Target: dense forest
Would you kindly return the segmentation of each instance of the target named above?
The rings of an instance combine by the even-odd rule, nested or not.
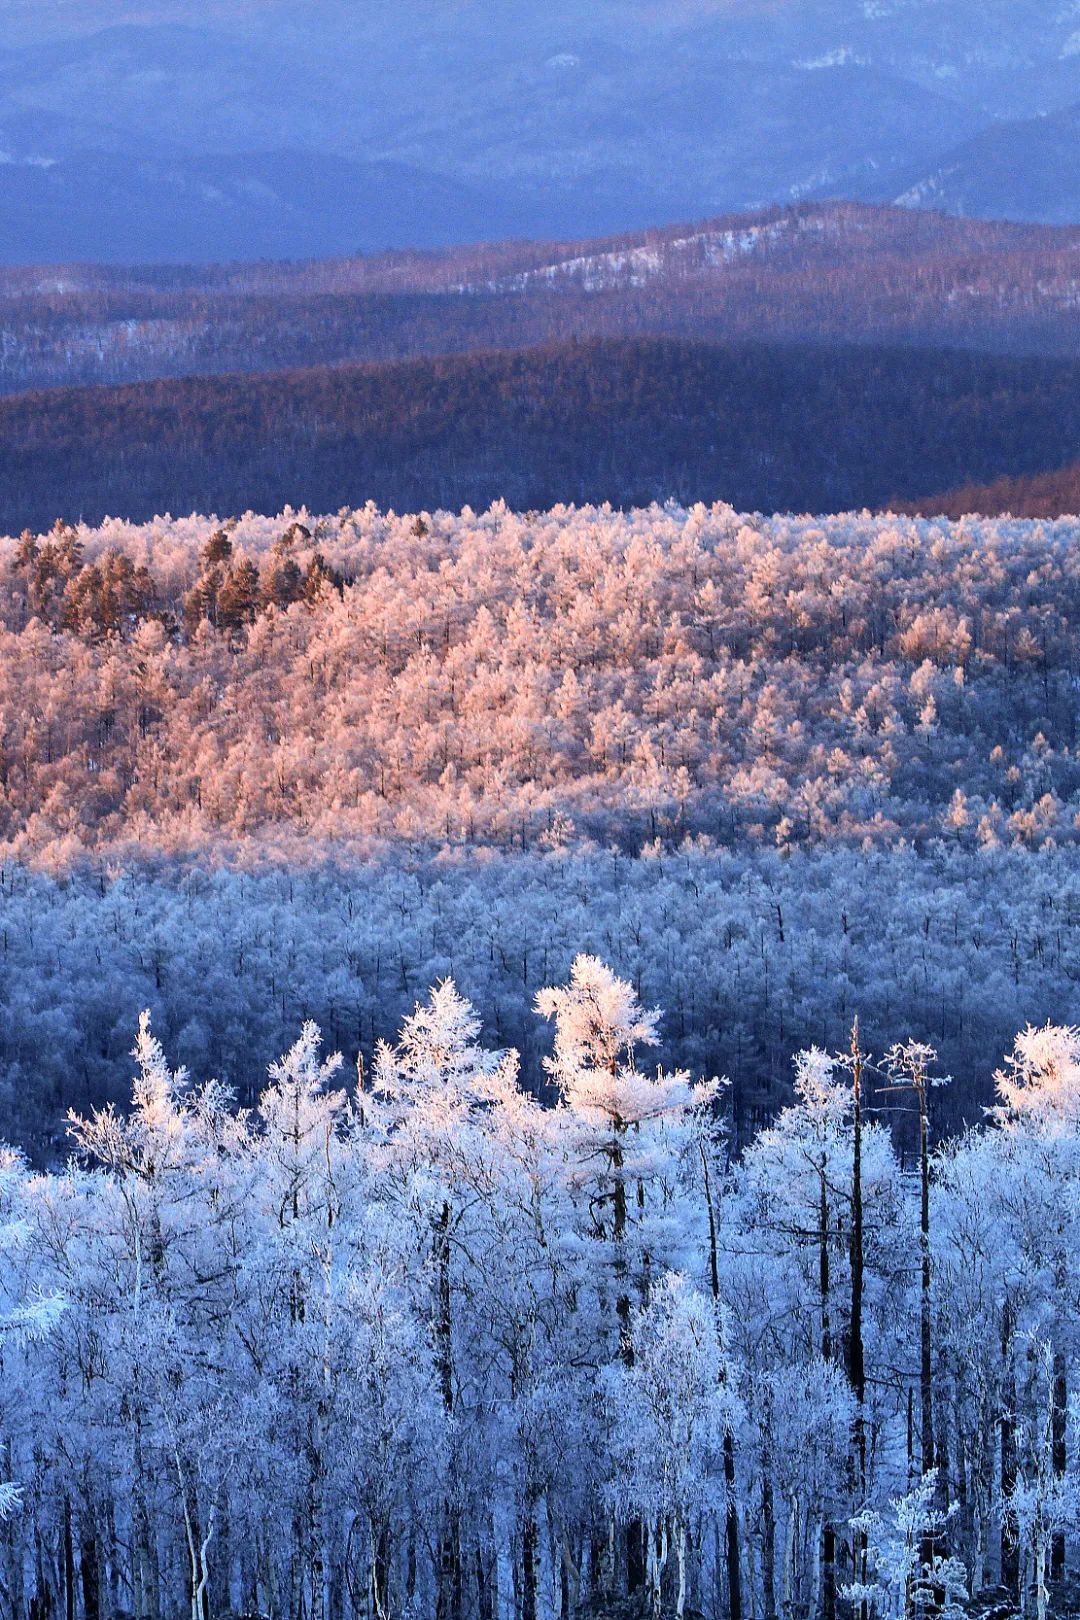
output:
[[[1080,575],[1073,523],[747,518],[726,507],[514,514],[501,504],[485,514],[389,516],[370,508],[317,519],[302,511],[215,524],[205,518],[30,534],[0,547],[0,890],[0,1101],[13,1133],[43,1162],[59,1151],[56,1123],[68,1101],[118,1100],[133,1019],[148,1005],[178,1059],[253,1098],[266,1065],[302,1019],[316,1015],[336,1046],[369,1054],[428,984],[451,972],[521,1055],[526,1084],[542,1091],[541,1049],[527,1011],[532,995],[580,949],[595,950],[666,1008],[664,1060],[732,1078],[737,1139],[787,1093],[792,1045],[836,1045],[856,1008],[876,1042],[896,1026],[935,1043],[957,1079],[941,1118],[951,1127],[978,1117],[990,1070],[1016,1027],[1069,1012],[1080,976],[1078,642]]]
[[[671,335],[713,342],[751,340],[887,343],[1079,357],[1075,316],[1077,230],[963,220],[903,210],[834,203],[771,210],[592,241],[482,243],[438,253],[396,253],[346,260],[197,267],[0,269],[0,392],[16,392],[58,384],[115,383],[171,376],[274,369],[566,342],[569,338]]]
[[[127,1102],[131,1029],[145,1007],[176,1061],[228,1083],[244,1106],[255,1103],[270,1064],[307,1017],[318,1020],[332,1046],[366,1061],[431,985],[449,974],[484,1011],[494,1039],[519,1050],[525,1087],[546,1099],[547,1031],[531,1015],[532,998],[584,948],[606,957],[663,1011],[657,1056],[669,1066],[731,1077],[725,1108],[737,1148],[791,1096],[791,1051],[800,1044],[841,1045],[857,1010],[869,1045],[879,1051],[898,1027],[934,1043],[955,1083],[938,1099],[934,1131],[947,1135],[981,1118],[1000,1056],[1024,1022],[1076,1015],[1080,969],[1080,882],[1074,848],[975,847],[943,840],[923,850],[725,850],[699,840],[641,854],[560,846],[557,837],[526,852],[368,847],[364,860],[313,839],[301,867],[253,836],[229,867],[205,855],[101,857],[41,873],[8,859],[0,872],[0,1121],[39,1166],[63,1160],[65,1109]],[[909,1120],[894,1117],[899,1146],[912,1150]]]
[[[1021,477],[1000,477],[983,486],[969,485],[913,503],[898,503],[898,510],[957,518],[970,513],[978,513],[988,516],[1012,516],[1039,519],[1051,518],[1080,512],[1080,463],[1074,462],[1058,470]]]
[[[353,510],[55,525],[0,541],[0,1138],[0,1269],[0,1620],[890,1620],[1050,1614],[1069,1584],[1080,1533],[1079,1203],[1080,1137],[1080,560],[1076,520],[746,516],[727,504],[513,511],[502,500],[483,512]],[[1043,361],[1044,398],[1069,422],[1068,365]],[[492,357],[500,410],[534,409]]]
[[[760,345],[717,346],[665,339],[574,342],[549,348],[271,374],[156,382],[111,389],[59,389],[0,400],[0,521],[9,530],[47,527],[58,515],[95,522],[119,511],[136,520],[164,512],[274,510],[290,501],[319,511],[374,502],[387,509],[485,507],[500,497],[522,510],[567,501],[641,505],[656,500],[725,500],[746,510],[834,511],[881,506],[1005,474],[1030,476],[1073,460],[1080,437],[1080,361],[996,357],[959,351]]]
[[[75,836],[86,849],[119,849],[132,839],[164,851],[266,832],[301,850],[309,838],[419,840],[525,849],[554,830],[629,847],[694,838],[788,846],[949,838],[965,844],[1072,842],[1080,803],[1080,724],[1075,697],[1080,609],[1075,523],[929,523],[900,518],[746,519],[729,507],[657,508],[630,513],[572,508],[518,515],[499,504],[485,514],[388,516],[371,507],[315,521],[300,512],[215,526],[205,519],[25,535],[0,547],[3,689],[0,693],[0,834],[12,853],[48,853]]]
[[[793,1102],[732,1158],[718,1115],[725,1083],[651,1065],[659,1015],[597,957],[581,954],[534,1002],[552,1032],[546,1107],[519,1085],[516,1053],[486,1044],[479,1016],[445,979],[352,1076],[309,1022],[241,1114],[226,1089],[173,1070],[147,1016],[139,1022],[130,1110],[71,1114],[69,1167],[32,1175],[12,1152],[0,1156],[0,1458],[0,1604],[6,1616],[66,1614],[80,1620],[258,1615],[337,1620],[421,1614],[455,1620],[568,1620],[576,1614],[892,1620],[984,1614],[1045,1616],[1068,1571],[1080,1514],[1075,1192],[1080,1148],[1080,1030],[1062,1025],[1022,1030],[996,1072],[990,1119],[935,1152],[930,1143],[946,1078],[932,1044],[906,1039],[870,1053],[856,1018],[838,1052],[811,1047],[795,1057]],[[888,1127],[896,1111],[909,1115],[917,1147],[902,1159]]]

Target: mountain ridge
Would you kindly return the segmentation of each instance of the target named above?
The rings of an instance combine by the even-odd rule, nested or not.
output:
[[[674,498],[684,504],[724,500],[742,510],[845,511],[915,499],[929,484],[942,489],[1061,466],[1080,441],[1080,360],[1022,359],[943,350],[818,344],[710,343],[652,337],[564,342],[531,348],[135,384],[117,388],[52,389],[0,399],[0,532],[47,528],[58,515],[97,523],[110,514],[143,521],[163,512],[276,510],[288,503],[322,511],[374,502],[384,510],[483,509],[501,498],[520,511],[567,503],[633,506]]]
[[[111,383],[234,371],[266,372],[294,367],[535,346],[574,339],[667,336],[712,342],[779,341],[947,347],[998,353],[1080,356],[1080,229],[974,221],[879,206],[807,203],[590,239],[482,242],[434,251],[401,251],[356,257],[197,266],[0,266],[0,393],[67,384]]]
[[[83,165],[71,188],[87,198],[48,253],[53,258],[220,258],[198,211],[166,228],[169,192],[163,180],[157,203],[130,165],[148,149],[189,161],[241,162],[245,154],[286,150],[357,163],[403,164],[424,179],[392,219],[385,194],[371,200],[395,228],[386,246],[424,246],[477,234],[467,207],[449,225],[424,199],[441,184],[486,197],[494,234],[583,235],[642,226],[651,219],[696,216],[826,195],[869,199],[906,194],[969,142],[992,141],[1012,121],[1059,114],[1080,101],[1080,28],[1050,0],[924,0],[868,7],[853,0],[804,0],[798,5],[652,9],[639,4],[484,8],[442,0],[406,0],[385,14],[314,0],[301,7],[229,2],[198,11],[161,4],[136,21],[126,6],[55,7],[34,33],[26,11],[8,6],[14,29],[0,60],[0,132],[26,124],[36,132],[28,157]],[[372,242],[351,221],[349,196],[277,226],[285,257]],[[992,184],[979,211],[1074,217],[1054,199],[1049,153],[1020,200]],[[97,182],[105,221],[144,220],[139,252],[88,229]],[[0,240],[18,242],[26,221],[0,194]],[[103,177],[85,159],[103,150],[130,164]],[[267,217],[249,217],[253,242],[273,241],[271,201]],[[1065,152],[1080,158],[1080,133],[1067,126]]]
[[[986,129],[945,153],[931,169],[906,179],[903,190],[892,196],[895,184],[882,190],[882,199],[904,206],[943,209],[957,216],[990,218],[1002,214],[1011,219],[1067,225],[1080,217],[1080,172],[1076,160],[1080,152],[1080,99],[1073,105],[1042,117],[1001,123]]]

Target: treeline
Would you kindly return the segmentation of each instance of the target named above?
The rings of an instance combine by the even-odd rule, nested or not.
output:
[[[0,298],[59,298],[86,293],[288,294],[293,295],[388,292],[431,293],[502,282],[555,265],[574,267],[584,260],[644,252],[655,256],[656,268],[671,268],[685,278],[703,268],[716,268],[725,261],[706,257],[702,244],[731,248],[726,261],[736,266],[750,252],[782,262],[790,271],[813,255],[822,262],[966,260],[990,261],[1070,253],[1080,237],[1080,227],[1055,227],[1026,222],[966,218],[928,210],[836,200],[783,205],[597,237],[559,240],[515,239],[479,241],[437,249],[397,249],[348,257],[301,260],[264,260],[211,264],[150,263],[127,266],[105,263],[46,266],[0,266]]]
[[[516,1053],[483,1045],[480,1021],[451,981],[441,982],[353,1077],[310,1022],[241,1114],[221,1084],[194,1085],[171,1068],[146,1016],[139,1025],[130,1111],[71,1115],[69,1167],[31,1176],[15,1153],[0,1153],[0,1600],[6,1620],[286,1615],[338,1620],[421,1614],[456,1620],[560,1620],[600,1612],[682,1617],[910,1620],[969,1612],[1046,1617],[1074,1562],[1080,1515],[1080,1449],[1071,1415],[1078,1375],[1075,1188],[1080,1150],[1080,1031],[1064,1025],[1022,1030],[995,1076],[991,1119],[937,1151],[930,1149],[944,1078],[932,1044],[908,1040],[871,1054],[855,1018],[839,1051],[808,1048],[795,1058],[795,1101],[733,1158],[720,1125],[724,1084],[649,1064],[659,1015],[597,958],[582,954],[534,1003],[553,1033],[545,1107],[520,1086]],[[920,1146],[902,1163],[881,1107],[910,1111]]]
[[[296,520],[284,526],[263,564],[234,550],[229,530],[236,527],[235,521],[211,531],[199,551],[199,567],[190,588],[178,596],[143,563],[138,564],[121,548],[110,548],[96,557],[87,557],[83,540],[76,528],[58,521],[46,537],[24,530],[9,560],[9,624],[22,628],[34,622],[96,642],[128,639],[144,624],[159,624],[173,639],[190,639],[204,626],[236,637],[253,626],[261,614],[302,603],[315,610],[329,589],[343,595],[345,580],[311,544],[312,530]]]
[[[657,339],[576,343],[515,353],[496,353],[258,376],[160,382],[117,389],[57,390],[0,400],[0,520],[9,531],[47,527],[58,514],[93,522],[118,511],[138,520],[161,512],[275,510],[290,501],[323,511],[373,500],[385,509],[484,507],[502,496],[521,510],[566,501],[643,505],[653,500],[727,500],[747,510],[835,511],[882,505],[1002,474],[1029,475],[1064,463],[1080,440],[1080,362],[1002,358],[957,352],[759,345],[724,347]]]
[[[774,210],[589,242],[485,243],[433,254],[395,253],[351,260],[190,268],[0,270],[0,392],[76,383],[118,383],[170,376],[263,370],[564,342],[570,338],[669,335],[710,342],[778,341],[892,343],[1078,357],[1074,312],[1076,232],[962,220],[906,210],[831,203]]]

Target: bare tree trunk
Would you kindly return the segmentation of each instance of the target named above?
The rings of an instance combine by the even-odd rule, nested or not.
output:
[[[652,1595],[652,1609],[655,1620],[661,1620],[663,1580],[668,1558],[669,1546],[667,1522],[664,1518],[655,1530],[650,1526],[647,1531],[648,1541],[648,1561],[650,1568]]]
[[[440,1386],[445,1410],[449,1414],[453,1409],[452,1305],[450,1269],[450,1227],[451,1213],[449,1203],[444,1201],[436,1225],[436,1253],[438,1273],[438,1310],[436,1327],[437,1363]]]
[[[383,1524],[372,1536],[372,1593],[375,1615],[380,1620],[389,1613],[390,1545],[389,1531]]]
[[[477,1591],[477,1611],[479,1620],[495,1620],[496,1605],[495,1600],[495,1590],[485,1557],[484,1547],[478,1537],[475,1552],[475,1575]]]
[[[611,1157],[613,1181],[613,1235],[617,1284],[616,1310],[619,1334],[619,1356],[627,1366],[632,1365],[634,1357],[630,1331],[632,1308],[627,1271],[625,1249],[627,1214],[626,1186],[623,1176],[624,1156],[621,1138],[625,1128],[621,1122],[616,1122]],[[643,1528],[640,1521],[635,1520],[625,1525],[624,1544],[627,1593],[631,1594],[641,1590],[646,1581],[646,1565],[643,1542]]]
[[[449,1416],[454,1412],[453,1374],[452,1299],[450,1261],[450,1237],[451,1211],[449,1202],[443,1202],[436,1224],[436,1251],[438,1282],[438,1299],[436,1328],[437,1366],[444,1409]],[[463,1602],[460,1544],[460,1527],[457,1515],[448,1503],[447,1520],[439,1547],[439,1578],[438,1611],[440,1615],[449,1615],[449,1620],[460,1620]]]
[[[725,1552],[730,1620],[742,1620],[742,1605],[740,1549],[734,1438],[731,1425],[727,1424],[724,1431],[723,1444],[723,1467],[725,1486]],[[720,1301],[720,1289],[716,1216],[711,1193],[711,1179],[707,1152],[703,1142],[701,1148],[709,1232],[711,1292],[715,1303]]]
[[[851,1289],[848,1349],[848,1376],[857,1404],[855,1423],[855,1444],[860,1486],[865,1476],[865,1423],[862,1407],[865,1397],[865,1358],[863,1332],[864,1269],[864,1221],[862,1175],[862,1089],[863,1059],[859,1044],[859,1026],[856,1018],[852,1034],[853,1110],[852,1211],[850,1243],[850,1271]]]
[[[821,1573],[822,1595],[822,1620],[835,1620],[836,1612],[836,1539],[835,1528],[832,1522],[826,1519],[823,1525],[822,1536],[822,1554]]]
[[[521,1612],[522,1620],[537,1620],[538,1602],[538,1535],[536,1519],[536,1506],[531,1492],[526,1492],[522,1530],[522,1591]]]
[[[864,1226],[862,1168],[863,1105],[862,1086],[864,1061],[860,1046],[859,1022],[857,1016],[852,1027],[851,1052],[853,1096],[853,1141],[850,1254],[851,1298],[848,1343],[848,1377],[857,1404],[853,1430],[853,1475],[856,1494],[862,1496],[866,1481],[866,1441],[864,1407],[865,1393],[865,1369],[863,1327],[864,1272]],[[865,1580],[866,1536],[857,1532],[852,1546],[856,1580]],[[866,1604],[862,1603],[859,1612],[865,1616]]]
[[[775,1581],[776,1527],[773,1483],[771,1473],[771,1458],[766,1458],[763,1464],[762,1494],[762,1587],[764,1620],[776,1620]]]
[[[574,1561],[569,1541],[564,1533],[561,1540],[560,1577],[560,1620],[570,1620],[575,1608],[580,1579],[578,1569]]]
[[[935,1466],[934,1437],[931,1295],[930,1197],[930,1176],[926,1082],[924,1077],[917,1086],[920,1132],[920,1237],[921,1259],[920,1316],[920,1380],[921,1426],[920,1435],[922,1471],[926,1472]]]
[[[1036,1535],[1035,1554],[1034,1558],[1037,1612],[1037,1620],[1047,1620],[1048,1596],[1046,1581],[1046,1553],[1045,1538],[1040,1528]]]
[[[76,1584],[71,1506],[70,1498],[65,1494],[63,1521],[63,1550],[65,1609],[66,1620],[76,1620]]]
[[[742,1620],[743,1609],[742,1598],[738,1504],[736,1490],[736,1472],[733,1434],[729,1425],[725,1430],[723,1445],[723,1462],[726,1497],[725,1520],[725,1550],[730,1620]]]
[[[1002,1318],[1002,1335],[1001,1350],[1003,1365],[1002,1404],[999,1418],[1000,1428],[1000,1447],[1001,1495],[1006,1498],[1015,1488],[1017,1477],[1017,1463],[1015,1425],[1015,1407],[1016,1401],[1015,1380],[1012,1365],[1012,1342],[1013,1326],[1011,1301],[1006,1297]],[[1001,1535],[1001,1581],[1014,1597],[1019,1597],[1020,1575],[1020,1546],[1003,1523]]]
[[[1067,1469],[1067,1432],[1068,1396],[1067,1363],[1063,1352],[1055,1351],[1053,1361],[1052,1461],[1053,1472],[1056,1479],[1061,1481]],[[1066,1539],[1063,1531],[1058,1531],[1053,1535],[1050,1565],[1050,1578],[1054,1581],[1062,1581],[1066,1573]]]
[[[830,1213],[828,1197],[827,1159],[823,1148],[819,1169],[819,1255],[818,1259],[821,1354],[824,1361],[831,1362],[833,1358],[831,1319],[831,1268],[829,1248],[829,1233]],[[827,1503],[822,1523],[821,1545],[822,1609],[823,1620],[835,1620],[836,1596],[836,1547],[835,1530]]]
[[[132,1578],[136,1620],[158,1620],[160,1609],[160,1585],[156,1551],[153,1539],[145,1490],[145,1471],[142,1447],[141,1418],[136,1415],[134,1451],[134,1482],[132,1496],[132,1529],[134,1545],[132,1551]]]
[[[463,1610],[463,1584],[460,1551],[460,1524],[456,1514],[452,1514],[440,1540],[438,1554],[438,1573],[439,1587],[437,1609],[440,1616],[447,1616],[449,1620],[460,1620]]]
[[[82,1538],[80,1558],[80,1571],[83,1601],[84,1620],[100,1620],[101,1613],[100,1592],[100,1562],[98,1541],[95,1533],[91,1528]]]

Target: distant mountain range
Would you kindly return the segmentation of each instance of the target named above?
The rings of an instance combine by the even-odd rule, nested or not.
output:
[[[410,239],[420,219],[424,242],[431,247],[485,234],[502,204],[475,186],[392,162],[359,163],[338,156],[284,151],[240,155],[130,154],[119,152],[80,152],[54,162],[0,162],[0,264],[52,264],[74,257],[92,262],[124,264],[148,258],[160,261],[278,259],[303,251],[319,257],[346,249],[370,252]],[[504,209],[501,222],[509,230],[514,223]]]
[[[1064,0],[729,0],[651,5],[644,0],[552,0],[542,8],[516,0],[399,0],[391,7],[337,0],[210,0],[197,8],[103,0],[3,0],[0,101],[0,249],[6,263],[193,259],[346,253],[383,247],[435,246],[480,235],[594,235],[679,218],[833,195],[945,208],[959,213],[1066,222],[1080,219],[1080,13]]]
[[[1031,119],[997,124],[981,132],[944,155],[895,195],[902,206],[943,209],[958,215],[1005,218],[1066,224],[1080,219],[1080,102],[1058,112]],[[888,191],[895,192],[895,179]]]

